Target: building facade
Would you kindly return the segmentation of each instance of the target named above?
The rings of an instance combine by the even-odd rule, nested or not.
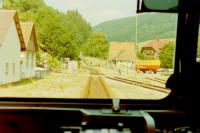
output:
[[[20,24],[17,13],[15,10],[0,10],[0,84],[3,84],[15,82],[25,78],[35,77],[36,58],[37,44],[35,30],[34,24],[32,23],[25,22]]]
[[[149,60],[155,59],[159,59],[159,55],[161,50],[169,43],[169,40],[165,39],[155,39],[157,40],[153,40],[148,43],[141,48],[141,53],[145,58],[146,59],[151,59]]]
[[[2,84],[19,81],[20,79],[21,70],[20,65],[20,53],[21,51],[25,51],[25,46],[24,42],[20,25],[17,15],[17,13],[16,11],[8,10],[0,10],[0,55],[0,84]]]
[[[26,51],[22,51],[21,54],[21,67],[23,68],[22,71],[22,77],[21,77],[22,79],[27,78],[35,77],[36,60],[36,51],[38,50],[37,47],[37,43],[35,31],[35,27],[33,23],[31,22],[21,22],[22,33],[23,33],[25,45],[26,45]]]
[[[110,42],[109,51],[109,55],[108,59],[110,66],[114,67],[118,69],[122,69],[126,71],[129,69],[132,69],[132,67],[136,59],[135,45],[133,43],[129,42]]]

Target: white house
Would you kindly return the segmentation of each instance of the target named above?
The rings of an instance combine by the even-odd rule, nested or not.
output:
[[[113,63],[114,63],[116,67],[120,68],[121,67],[125,67],[125,68],[129,67],[131,69],[134,62],[136,58],[135,45],[133,43],[129,42],[110,42],[109,49],[109,55],[108,59],[111,65],[113,65]]]
[[[26,51],[22,51],[21,54],[21,66],[22,70],[21,72],[22,78],[28,78],[35,77],[36,60],[36,51],[38,50],[36,36],[34,23],[32,22],[22,22],[20,23],[23,35],[26,48]]]
[[[13,10],[2,10],[1,8],[0,13],[0,84],[3,84],[18,81],[20,80],[21,73],[20,62],[20,55],[21,51],[25,51],[26,49],[23,37],[21,28],[18,17],[17,12]]]

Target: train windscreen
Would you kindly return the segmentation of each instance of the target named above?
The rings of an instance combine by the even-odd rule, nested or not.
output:
[[[0,4],[0,87],[0,97],[47,98],[59,98],[104,99],[116,98],[125,99],[162,99],[169,95],[170,89],[165,87],[166,81],[173,72],[175,41],[176,43],[177,17],[177,13],[146,13],[136,14],[136,0],[53,0],[3,0]]]

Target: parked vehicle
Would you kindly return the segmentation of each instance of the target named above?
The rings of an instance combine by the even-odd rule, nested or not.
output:
[[[152,72],[156,73],[159,68],[160,70],[160,60],[136,60],[134,67],[135,71],[138,72],[145,72],[143,73],[148,72]]]

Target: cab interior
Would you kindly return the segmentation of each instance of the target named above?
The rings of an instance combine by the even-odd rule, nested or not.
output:
[[[138,0],[137,11],[138,13],[147,12],[176,12],[178,15],[178,20],[176,44],[174,70],[174,72],[167,81],[166,86],[171,89],[170,95],[161,100],[136,100],[114,99],[72,99],[40,98],[0,98],[0,133],[61,133],[98,132],[102,131],[107,132],[119,132],[148,133],[196,133],[200,132],[199,118],[200,120],[199,109],[198,76],[200,73],[199,68],[200,64],[196,60],[199,24],[200,17],[199,16],[199,0],[179,0],[175,8],[163,9],[157,7],[151,7],[148,3],[154,2],[155,5],[163,0]],[[172,1],[176,0],[168,0],[168,2]]]

